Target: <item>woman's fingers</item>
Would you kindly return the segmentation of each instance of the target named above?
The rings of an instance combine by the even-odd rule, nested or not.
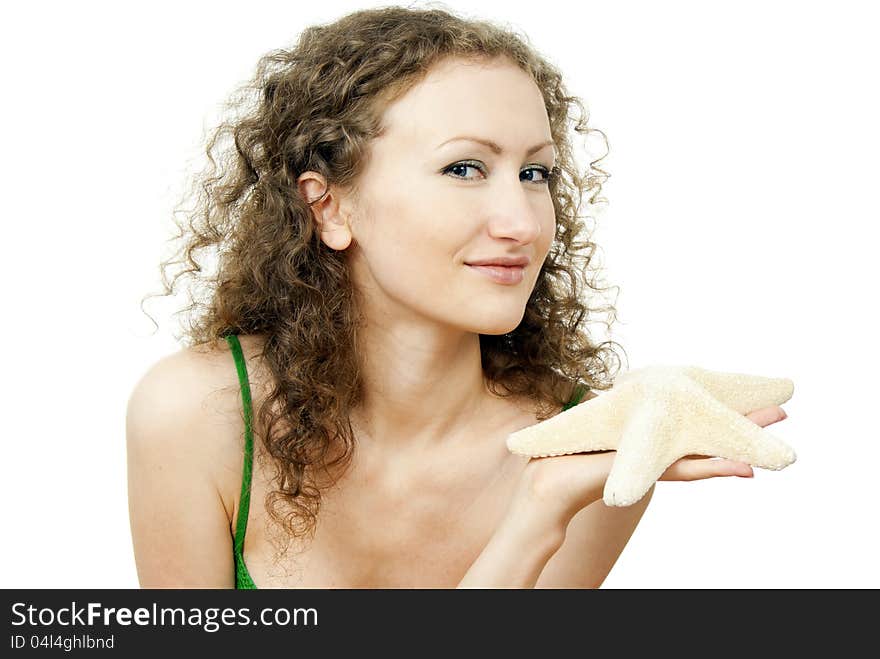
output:
[[[744,477],[753,477],[754,473],[752,468],[749,464],[738,461],[699,456],[687,456],[678,460],[667,468],[658,480],[691,481],[716,477],[735,476]]]
[[[749,413],[745,416],[760,426],[764,427],[783,420],[788,416],[780,406],[769,406],[771,407],[762,408]]]

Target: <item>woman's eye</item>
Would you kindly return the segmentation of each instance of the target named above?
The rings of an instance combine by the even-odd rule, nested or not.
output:
[[[456,178],[461,178],[471,180],[471,177],[466,176],[462,173],[469,169],[474,169],[483,173],[483,170],[478,165],[471,163],[457,163],[452,165],[445,170],[447,172],[460,172],[453,175]]]
[[[466,180],[476,180],[466,175],[466,171],[469,169],[477,170],[485,176],[485,170],[477,164],[472,162],[460,162],[452,165],[445,169],[443,173],[453,173],[453,178],[460,178]],[[534,173],[531,178],[526,178],[527,181],[539,184],[547,184],[553,177],[553,172],[543,167],[529,167],[521,171],[521,174],[525,172],[539,172],[541,177],[536,180]]]
[[[542,178],[536,181],[533,179],[529,179],[533,182],[544,184],[547,184],[553,177],[553,172],[542,167],[531,167],[522,171],[527,172],[531,171],[534,172],[540,172]]]

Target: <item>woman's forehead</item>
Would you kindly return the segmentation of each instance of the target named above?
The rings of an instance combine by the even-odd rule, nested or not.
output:
[[[472,136],[502,144],[506,142],[519,150],[550,139],[549,121],[541,92],[528,74],[512,64],[504,61],[491,63],[459,63],[447,61],[432,68],[428,75],[387,107],[383,115],[384,137],[401,146],[409,145],[421,149],[447,149],[455,137]]]

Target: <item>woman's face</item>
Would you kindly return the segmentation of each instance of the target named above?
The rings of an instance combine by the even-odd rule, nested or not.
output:
[[[373,142],[371,155],[358,187],[357,205],[351,217],[352,245],[347,249],[355,284],[368,301],[368,317],[380,314],[393,319],[424,318],[473,333],[500,334],[511,331],[520,323],[528,300],[555,233],[554,211],[546,176],[555,163],[549,123],[541,93],[528,74],[505,60],[478,64],[449,59],[434,68],[427,77],[388,107],[383,117],[387,132]],[[467,263],[500,257],[527,257],[520,281],[501,283]],[[464,136],[493,142],[502,150],[497,154],[490,146],[458,138]]]

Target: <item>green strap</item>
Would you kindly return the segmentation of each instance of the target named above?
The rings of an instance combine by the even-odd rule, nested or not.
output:
[[[571,401],[564,406],[563,411],[567,410],[576,405],[577,405],[586,391],[586,387],[579,384],[576,388],[575,392]]]
[[[252,471],[252,462],[253,448],[251,394],[244,355],[237,335],[232,334],[225,337],[234,357],[239,380],[243,405],[245,428],[245,441],[243,474],[239,508],[236,526],[236,532],[234,549],[241,556],[248,518]]]

